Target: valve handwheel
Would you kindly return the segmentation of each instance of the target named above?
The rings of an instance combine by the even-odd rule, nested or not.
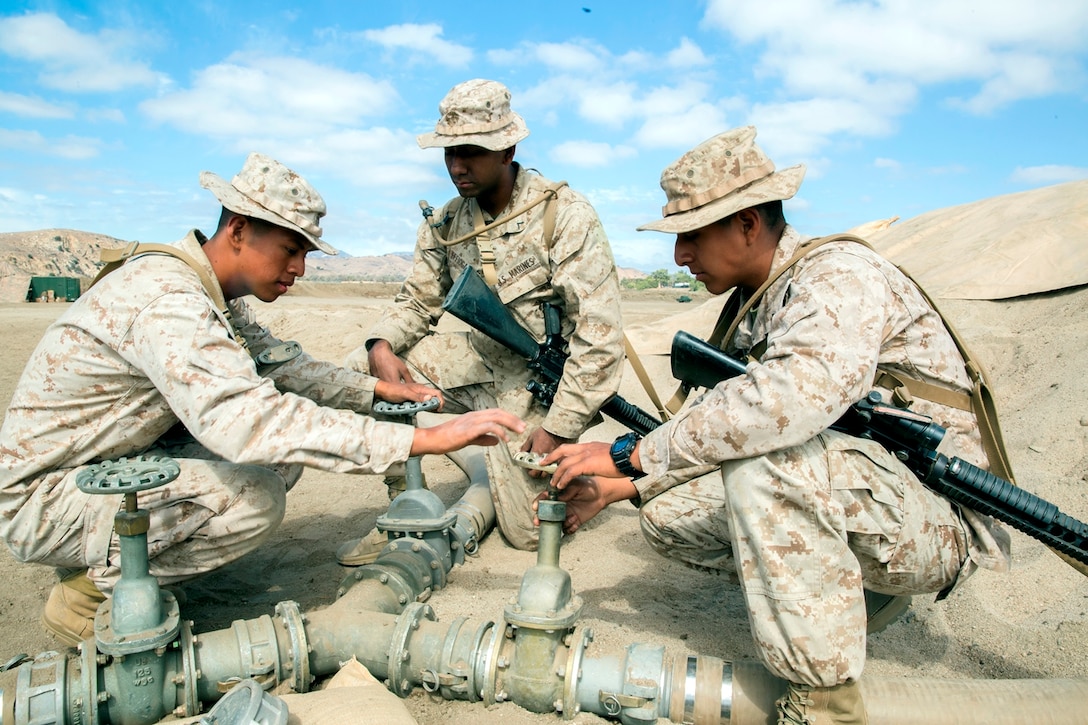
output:
[[[180,473],[180,467],[176,460],[170,457],[149,455],[129,458],[125,457],[88,466],[76,475],[76,485],[83,492],[89,494],[127,494],[159,487],[176,479]]]
[[[437,409],[440,401],[438,397],[431,397],[424,401],[420,402],[410,401],[399,403],[392,403],[382,400],[376,402],[373,407],[374,413],[390,416],[410,416],[420,412],[431,411]]]

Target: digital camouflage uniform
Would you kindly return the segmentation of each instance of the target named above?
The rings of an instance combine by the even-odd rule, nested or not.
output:
[[[418,228],[413,270],[392,304],[366,338],[387,340],[418,375],[443,390],[447,398],[446,413],[498,406],[526,420],[527,432],[509,443],[484,449],[500,531],[513,546],[523,549],[535,548],[537,537],[531,504],[546,483],[515,464],[512,457],[532,430],[542,425],[549,433],[574,440],[592,423],[599,408],[619,389],[623,355],[618,277],[608,241],[594,209],[583,196],[565,186],[558,193],[554,233],[551,239],[544,238],[546,204],[542,203],[491,231],[496,259],[496,293],[518,322],[540,342],[546,336],[542,302],[559,305],[562,335],[569,343],[569,355],[553,404],[546,410],[524,387],[533,377],[524,359],[479,332],[434,333],[430,328],[443,313],[441,306],[453,282],[466,267],[481,268],[475,238],[449,247],[437,241],[427,219]],[[457,209],[442,235],[451,241],[472,232],[479,208],[476,199],[454,199],[433,217],[442,220],[448,210]],[[538,198],[552,183],[519,165],[511,200],[498,219]],[[367,370],[366,348],[359,348],[345,363],[359,370]],[[485,223],[493,219],[483,212]]]
[[[139,506],[150,511],[150,572],[164,583],[183,580],[220,567],[258,546],[284,517],[285,493],[307,466],[343,473],[381,473],[409,457],[413,428],[354,414],[371,408],[376,379],[302,355],[261,377],[250,354],[234,338],[193,270],[182,260],[160,254],[138,256],[102,279],[48,328],[23,373],[0,431],[0,533],[17,559],[63,567],[89,567],[89,576],[101,590],[110,591],[118,575],[119,547],[111,526],[121,497],[83,494],[75,485],[76,473],[88,464],[149,452],[178,456],[182,473],[172,484],[139,493]],[[251,309],[240,299],[229,304],[235,321],[253,354],[280,342],[254,320]],[[204,236],[195,231],[176,244],[215,277],[200,245]],[[189,434],[175,435],[179,422]]]
[[[877,443],[828,430],[847,408],[873,389],[878,364],[906,376],[969,393],[964,362],[942,322],[914,285],[890,263],[860,244],[843,241],[824,245],[806,256],[769,287],[759,305],[746,316],[727,349],[746,353],[763,340],[767,349],[743,376],[721,383],[640,442],[640,463],[647,476],[634,481],[642,499],[641,522],[651,544],[665,555],[737,575],[746,599],[753,635],[765,665],[778,676],[817,687],[829,687],[859,677],[865,660],[866,613],[862,587],[893,595],[941,591],[963,580],[978,566],[1004,571],[1009,564],[1009,538],[999,525],[930,491],[898,460]],[[917,399],[912,407],[948,430],[940,452],[985,467],[986,461],[972,413]],[[773,259],[771,275],[792,256],[803,240],[788,225]]]

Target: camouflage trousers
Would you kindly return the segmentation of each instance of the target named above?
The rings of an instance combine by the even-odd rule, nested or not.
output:
[[[522,436],[512,434],[509,443],[483,447],[488,474],[490,494],[496,510],[497,527],[505,540],[519,550],[536,550],[539,533],[533,521],[532,503],[546,487],[546,480],[533,477],[512,459],[530,433],[542,424],[546,411],[524,387],[531,377],[523,360],[512,354],[496,355],[484,361],[463,332],[429,334],[402,356],[417,380],[441,389],[447,401],[442,412],[455,414],[497,407],[516,415],[528,424]],[[361,372],[370,372],[365,350],[361,348],[346,358],[344,366]]]
[[[865,660],[866,620],[863,587],[886,594],[914,594],[940,591],[962,580],[976,569],[968,556],[970,530],[953,503],[925,488],[909,470],[878,444],[828,430],[802,445],[750,459],[728,462],[720,469],[679,485],[643,504],[640,513],[642,529],[651,546],[660,553],[699,568],[720,570],[739,582],[746,601],[751,629],[762,661],[770,671],[786,680],[827,688],[860,677]]]
[[[190,438],[176,443],[162,442],[146,454],[171,456],[179,463],[180,475],[169,484],[137,493],[138,508],[149,511],[148,549],[150,574],[164,585],[184,581],[220,568],[258,547],[284,519],[287,492],[300,478],[304,467],[296,465],[262,466],[227,463]],[[111,592],[120,574],[120,545],[112,520],[122,504],[122,496],[85,494],[76,487],[75,478],[84,466],[50,472],[29,501],[19,511],[8,533],[8,544],[17,560],[67,568],[87,568],[89,577],[103,592]]]

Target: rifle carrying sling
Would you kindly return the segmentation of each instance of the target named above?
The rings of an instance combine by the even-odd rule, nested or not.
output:
[[[878,366],[874,385],[890,389],[893,395],[893,404],[908,408],[915,397],[921,399],[971,412],[975,415],[983,447],[988,459],[991,472],[1011,483],[1015,483],[999,425],[991,384],[984,369],[975,359],[958,333],[930,296],[911,274],[896,264],[898,270],[914,285],[941,320],[963,358],[972,389],[968,394],[897,374]],[[804,244],[749,297],[743,300],[739,289],[735,290],[727,300],[708,340],[710,344],[720,348],[732,338],[745,315],[758,304],[768,288],[801,259],[819,247],[832,242],[844,241],[856,243],[872,249],[866,241],[854,235],[838,234],[813,239]],[[666,405],[668,413],[675,415],[685,402],[688,392],[682,385]],[[766,348],[766,341],[762,341],[749,353],[756,359],[761,357]]]
[[[447,207],[443,219],[430,225],[435,239],[444,246],[452,246],[474,238],[479,252],[483,276],[488,285],[494,287],[497,282],[495,267],[496,258],[493,247],[491,233],[495,229],[524,214],[540,204],[545,202],[544,221],[544,238],[550,250],[553,246],[557,205],[550,202],[558,198],[559,189],[567,185],[567,181],[560,181],[546,188],[541,195],[503,217],[498,218],[486,224],[479,203],[475,205],[473,216],[473,231],[449,241],[438,231],[445,227],[453,220],[460,209],[463,199],[459,197],[453,200]],[[424,199],[419,204],[425,217],[429,217],[432,209]]]

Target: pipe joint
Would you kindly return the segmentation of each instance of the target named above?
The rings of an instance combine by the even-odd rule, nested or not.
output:
[[[278,603],[274,610],[279,617],[287,634],[290,648],[291,676],[291,686],[296,692],[303,693],[308,692],[315,678],[311,673],[310,662],[310,653],[312,649],[307,640],[307,634],[305,625],[306,619],[295,601],[286,600]],[[281,664],[279,668],[279,680],[287,680],[287,671]],[[275,650],[275,638],[271,643]]]
[[[388,677],[387,685],[392,692],[402,698],[411,694],[415,683],[421,679],[413,673],[422,671],[419,665],[415,665],[411,662],[410,641],[412,634],[419,629],[422,620],[436,621],[436,617],[432,608],[426,604],[415,602],[408,605],[398,618],[389,644],[387,673]]]
[[[236,620],[232,622],[230,630],[234,637],[240,670],[236,675],[216,683],[216,691],[221,695],[229,691],[240,681],[246,679],[254,679],[264,689],[269,689],[275,686],[283,669],[280,659],[275,628],[271,616],[262,615],[257,618],[249,620]]]
[[[421,684],[426,691],[439,693],[444,699],[476,701],[481,700],[482,682],[481,672],[487,668],[483,665],[477,666],[487,656],[482,642],[495,630],[495,623],[490,621],[481,623],[473,630],[465,626],[468,620],[462,616],[451,622],[443,641],[437,669],[424,672],[421,677]]]

